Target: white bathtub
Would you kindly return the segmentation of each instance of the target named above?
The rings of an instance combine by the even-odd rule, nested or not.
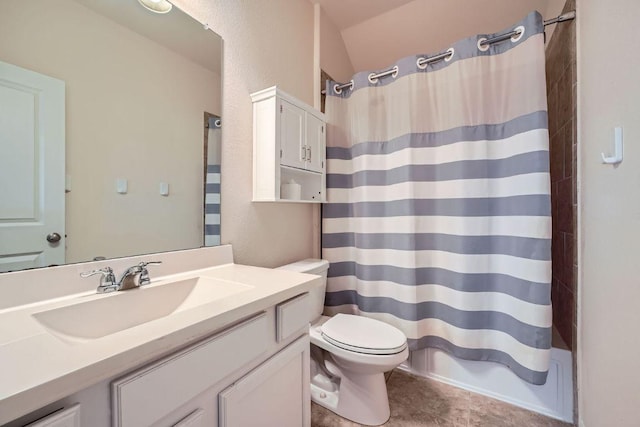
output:
[[[433,348],[412,352],[409,359],[399,368],[417,375],[434,379],[477,393],[485,395],[567,422],[573,422],[572,356],[570,351],[552,348],[550,368],[547,381],[543,386],[533,385],[522,380],[504,365],[491,362],[462,360],[454,357],[441,350]]]

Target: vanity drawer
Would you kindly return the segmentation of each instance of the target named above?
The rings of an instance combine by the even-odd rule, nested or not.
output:
[[[311,298],[309,293],[305,293],[289,300],[276,306],[276,317],[277,321],[276,336],[278,342],[286,339],[292,336],[293,334],[309,324],[311,309]]]
[[[270,343],[269,324],[266,313],[262,313],[213,337],[131,374],[112,383],[113,426],[138,427],[152,424],[214,385],[225,376],[247,364],[266,351]]]
[[[26,427],[80,427],[80,404],[74,404],[73,406],[63,409],[32,423],[27,425]]]

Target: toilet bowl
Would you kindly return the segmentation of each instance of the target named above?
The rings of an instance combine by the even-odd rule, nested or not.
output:
[[[408,349],[405,335],[395,327],[377,320],[360,316],[344,314],[338,314],[332,317],[322,316],[326,286],[326,279],[322,285],[310,291],[313,307],[310,318],[311,364],[311,397],[314,402],[334,412],[342,417],[364,425],[381,425],[388,420],[390,412],[384,373],[393,369],[408,358]],[[279,268],[320,275],[326,278],[329,263],[325,260],[307,259]]]

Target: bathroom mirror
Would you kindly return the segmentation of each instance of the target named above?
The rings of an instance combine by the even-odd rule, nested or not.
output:
[[[220,152],[220,126],[211,128],[210,122],[221,124],[221,68],[222,38],[174,6],[167,14],[152,13],[141,6],[137,0],[1,0],[0,5],[0,111],[0,223],[0,272],[29,268],[198,247],[203,246],[208,233],[207,245],[220,244],[220,156],[206,155]],[[207,156],[215,162],[208,165]]]

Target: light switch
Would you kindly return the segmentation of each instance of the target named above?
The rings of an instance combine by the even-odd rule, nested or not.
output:
[[[118,178],[116,181],[116,189],[117,193],[122,194],[126,194],[128,189],[128,184],[127,179]]]
[[[169,184],[164,182],[161,182],[159,187],[160,189],[160,195],[164,196],[168,196],[169,194]]]

